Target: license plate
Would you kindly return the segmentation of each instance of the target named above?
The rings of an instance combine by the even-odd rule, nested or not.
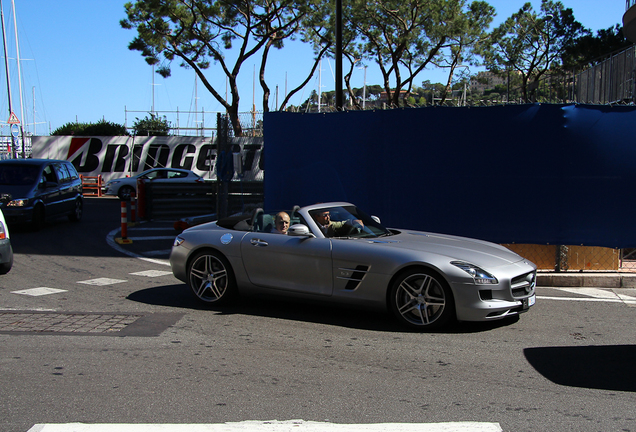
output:
[[[536,297],[537,296],[533,295],[532,296],[525,299],[523,299],[523,308],[526,309],[534,305],[536,301]]]

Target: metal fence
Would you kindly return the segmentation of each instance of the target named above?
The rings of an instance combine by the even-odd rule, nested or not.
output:
[[[217,113],[225,114],[225,111],[221,112],[215,111],[177,111],[155,110],[153,114],[168,121],[171,135],[184,136],[212,137],[217,135]],[[242,135],[246,137],[252,137],[263,136],[263,112],[254,110],[249,112],[238,113],[238,116],[242,131]],[[126,124],[127,126],[129,117],[149,113],[145,111],[126,110],[125,111]]]
[[[618,249],[577,245],[548,245],[526,244],[505,244],[503,245],[535,263],[539,270],[558,272],[636,272],[636,249]]]
[[[630,47],[629,49],[613,54],[607,59],[576,75],[574,85],[576,97],[574,101],[578,103],[601,104],[633,103],[635,99],[634,75],[636,67],[636,47]]]

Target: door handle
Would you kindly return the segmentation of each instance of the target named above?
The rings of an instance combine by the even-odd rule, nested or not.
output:
[[[255,238],[250,240],[250,243],[255,246],[259,247],[263,247],[268,246],[268,244],[267,242],[260,239]]]

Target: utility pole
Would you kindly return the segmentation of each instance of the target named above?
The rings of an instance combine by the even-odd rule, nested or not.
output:
[[[343,84],[342,86],[343,76],[342,51],[342,0],[336,0],[336,54],[335,52],[336,70],[335,77],[336,81],[335,85],[336,99],[336,110],[340,112],[343,108]]]

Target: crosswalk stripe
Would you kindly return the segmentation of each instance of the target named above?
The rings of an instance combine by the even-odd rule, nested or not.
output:
[[[288,421],[248,421],[232,423],[214,424],[86,424],[80,423],[58,424],[36,424],[27,432],[168,432],[236,432],[240,431],[259,432],[384,432],[388,430],[394,432],[502,432],[502,429],[498,423],[472,422],[424,423],[387,423],[365,424],[339,424],[298,420]]]

